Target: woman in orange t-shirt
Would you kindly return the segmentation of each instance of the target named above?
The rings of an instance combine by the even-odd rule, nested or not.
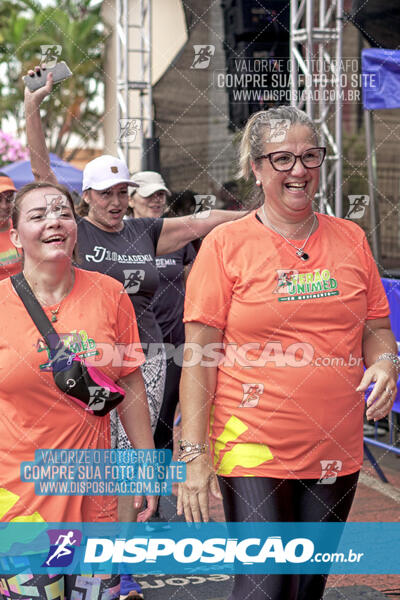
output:
[[[219,495],[216,471],[222,492],[226,521],[346,521],[352,503],[363,456],[363,428],[364,392],[372,381],[375,387],[368,401],[367,418],[376,420],[390,413],[398,372],[397,346],[390,328],[388,302],[363,231],[350,221],[315,213],[312,204],[319,185],[319,169],[325,157],[325,149],[318,146],[317,132],[306,114],[292,106],[254,113],[246,125],[241,144],[242,176],[255,175],[259,193],[259,208],[239,221],[219,226],[206,237],[189,276],[185,305],[186,343],[192,350],[189,366],[184,366],[181,387],[182,438],[179,457],[187,463],[187,480],[179,486],[178,511],[189,521],[208,520],[208,492]],[[323,597],[326,575],[274,575],[236,575],[231,600],[317,600]]]
[[[77,235],[73,201],[67,188],[56,184],[38,183],[27,185],[17,193],[13,213],[13,227],[10,233],[14,245],[23,252],[23,273],[33,292],[66,345],[72,338],[74,346],[71,350],[96,367],[96,360],[105,374],[124,388],[125,397],[118,410],[128,436],[134,448],[154,448],[147,400],[140,366],[144,361],[133,307],[122,285],[111,277],[73,267],[72,261]],[[22,461],[34,461],[36,449],[110,449],[110,415],[99,417],[83,409],[57,387],[53,379],[50,356],[46,344],[9,280],[0,282],[0,368],[2,375],[0,382],[0,519],[4,521],[47,522],[104,522],[117,520],[117,502],[114,496],[89,496],[35,495],[34,483],[21,481],[20,469]],[[67,576],[27,575],[25,571],[22,575],[1,575],[0,597],[19,598],[18,587],[24,584],[35,590],[34,596],[46,597],[46,585],[57,586],[58,596],[68,598],[81,592],[79,586],[93,586],[93,579],[84,583],[85,576]],[[101,578],[98,597],[119,598],[119,576]],[[148,496],[146,509],[139,514],[139,520],[147,520],[155,510],[156,496]],[[141,506],[141,499],[135,498],[135,506]]]
[[[0,280],[20,272],[21,268],[21,257],[14,245],[11,242],[9,234],[11,223],[11,216],[16,188],[11,178],[0,172]]]

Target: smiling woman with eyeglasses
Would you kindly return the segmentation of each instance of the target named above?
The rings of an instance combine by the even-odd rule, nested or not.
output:
[[[316,213],[312,204],[319,185],[319,169],[325,157],[325,148],[318,146],[317,130],[305,113],[293,107],[281,107],[255,113],[246,124],[241,143],[240,174],[247,179],[254,175],[260,207],[240,221],[222,225],[206,237],[189,276],[185,304],[186,344],[204,347],[194,364],[189,352],[190,367],[184,365],[180,393],[182,424],[179,459],[186,462],[187,477],[178,492],[178,511],[189,521],[209,520],[208,493],[219,495],[218,482],[222,492],[226,521],[345,521],[352,503],[363,458],[363,432],[364,390],[375,381],[366,417],[377,420],[390,412],[397,378],[397,347],[390,328],[388,303],[363,230],[350,221]],[[321,600],[327,575],[262,575],[236,575],[230,600]]]
[[[299,158],[303,166],[303,167],[308,169],[321,167],[326,154],[326,147],[316,147],[314,148],[310,148],[303,152],[302,154],[296,155],[291,152],[279,151],[259,156],[256,160],[269,159],[272,167],[277,171],[284,171],[284,172],[292,170]]]

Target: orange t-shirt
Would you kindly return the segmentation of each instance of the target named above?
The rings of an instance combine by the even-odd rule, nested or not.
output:
[[[278,234],[264,226],[253,212],[244,218],[219,226],[205,238],[188,280],[185,305],[185,321],[197,321],[224,331],[225,354],[218,367],[217,387],[210,417],[210,438],[213,446],[215,466],[218,473],[225,476],[264,476],[280,478],[322,478],[353,473],[361,467],[363,454],[362,432],[364,395],[355,391],[363,375],[362,337],[365,320],[388,317],[388,304],[379,275],[363,231],[352,222],[318,214],[319,226],[305,246],[310,260],[304,261],[297,257],[295,249]],[[300,248],[302,241],[292,241]]]
[[[48,361],[47,346],[8,279],[0,282],[0,520],[8,521],[15,520],[67,522],[117,520],[115,497],[89,496],[35,496],[34,483],[20,481],[20,466],[22,461],[33,461],[36,449],[93,449],[110,448],[110,435],[109,416],[99,417],[90,414],[61,392],[54,382],[52,374],[47,365]],[[65,339],[71,350],[100,368],[114,380],[129,374],[144,362],[133,307],[121,284],[107,275],[75,269],[75,282],[72,290],[62,302],[54,326],[59,335],[75,333],[70,342]],[[138,344],[135,353],[124,345]],[[50,309],[46,307],[44,312],[51,317]]]
[[[12,243],[9,236],[9,230],[4,231],[0,231],[0,280],[4,279],[20,272],[21,271],[22,263],[21,255],[17,251],[15,247]]]

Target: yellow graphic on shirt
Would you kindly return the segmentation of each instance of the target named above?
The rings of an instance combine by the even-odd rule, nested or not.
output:
[[[19,500],[19,496],[12,492],[4,488],[0,488],[0,519],[2,519],[8,512]],[[37,511],[30,515],[22,515],[14,518],[10,522],[46,522],[42,517]]]
[[[248,430],[248,426],[235,416],[231,416],[228,420],[221,435],[216,439],[214,447],[214,465],[217,469],[217,474],[222,475],[229,475],[237,465],[247,468],[254,468],[267,461],[273,459],[273,455],[267,445],[254,443],[238,443],[234,445],[232,449],[223,454],[220,464],[218,465],[220,458],[220,454],[229,442],[232,442],[241,436],[244,432]]]

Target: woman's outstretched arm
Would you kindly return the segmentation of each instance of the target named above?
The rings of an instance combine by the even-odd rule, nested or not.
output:
[[[51,183],[58,183],[55,173],[51,170],[49,153],[46,144],[40,113],[40,105],[44,98],[51,93],[53,85],[53,77],[51,72],[47,76],[46,86],[32,92],[25,86],[25,101],[26,129],[32,172],[36,181],[45,181]],[[40,73],[41,67],[35,67],[36,72]],[[29,71],[27,75],[31,75],[34,71]]]

